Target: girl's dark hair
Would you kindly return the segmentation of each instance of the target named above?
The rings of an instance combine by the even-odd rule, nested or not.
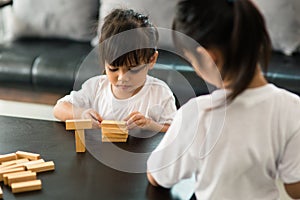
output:
[[[258,61],[266,72],[271,52],[271,43],[262,14],[258,11],[257,7],[249,0],[182,0],[177,5],[176,14],[173,23],[173,29],[183,33],[195,40],[206,49],[216,48],[222,52],[224,64],[221,69],[221,74],[222,80],[231,80],[229,87],[232,91],[227,98],[230,102],[238,95],[246,89],[252,80],[256,72]],[[175,39],[175,43],[179,44]]]
[[[103,67],[106,61],[109,65],[116,66],[136,66],[136,65],[148,63],[150,59],[155,53],[158,40],[158,31],[152,24],[149,20],[148,16],[143,15],[132,10],[120,9],[114,9],[111,13],[106,16],[101,31],[101,35],[99,43],[100,57],[100,61]],[[129,31],[127,33],[124,31]]]

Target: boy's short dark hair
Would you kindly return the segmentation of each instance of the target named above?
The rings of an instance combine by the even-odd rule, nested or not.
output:
[[[132,10],[114,9],[111,13],[106,16],[101,30],[100,45],[99,47],[100,51],[100,61],[103,66],[106,63],[113,66],[134,66],[147,63],[151,60],[150,59],[155,53],[158,40],[158,31],[152,24],[147,16],[143,15]]]

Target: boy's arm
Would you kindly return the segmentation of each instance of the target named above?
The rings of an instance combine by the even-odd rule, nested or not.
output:
[[[85,109],[77,108],[70,103],[71,102],[66,102],[62,101],[64,102],[58,102],[54,107],[53,111],[53,115],[58,119],[62,121],[65,121],[70,119],[81,118],[81,115],[84,110]]]
[[[77,107],[76,107],[72,104],[69,102],[65,102],[63,101],[56,104],[53,110],[53,113],[56,118],[62,121],[65,121],[71,119],[92,119],[94,129],[95,128],[99,128],[99,126],[102,120],[102,118],[95,110],[91,109],[85,109]]]
[[[300,199],[300,182],[296,182],[298,183],[286,184],[284,184],[285,188],[286,191],[291,198],[296,199]]]

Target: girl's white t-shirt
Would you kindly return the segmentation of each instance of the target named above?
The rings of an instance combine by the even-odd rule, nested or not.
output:
[[[196,175],[195,195],[199,199],[279,199],[279,194],[274,180],[278,177],[286,183],[300,182],[300,97],[270,84],[262,87],[247,90],[237,97],[232,103],[225,107],[217,107],[225,98],[229,91],[217,90],[210,95],[194,98],[180,108],[162,141],[150,156],[147,164],[148,169],[155,179],[161,186],[169,188],[181,180]]]
[[[115,98],[111,90],[111,84],[106,75],[100,75],[89,79],[83,84],[81,89],[77,91],[73,91],[68,95],[58,100],[58,102],[65,101],[72,103],[74,106],[88,109],[91,108],[97,111],[103,119],[112,120],[122,120],[132,112],[137,111],[143,114],[147,117],[159,123],[171,123],[176,113],[176,108],[174,95],[166,83],[156,78],[147,75],[145,83],[142,89],[135,95],[127,99],[119,99]]]

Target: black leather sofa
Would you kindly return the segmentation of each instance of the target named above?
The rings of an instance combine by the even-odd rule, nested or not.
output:
[[[83,81],[90,77],[101,73],[97,58],[97,50],[92,47],[89,42],[78,42],[70,40],[46,39],[29,38],[0,44],[0,82],[2,87],[8,86],[30,90],[55,92],[63,95],[74,89],[78,89]],[[185,103],[191,97],[205,94],[214,89],[212,86],[208,85],[200,78],[195,73],[189,63],[184,60],[180,57],[172,53],[163,50],[159,50],[159,57],[155,69],[149,73],[163,80],[168,83],[181,104]],[[300,54],[298,53],[291,56],[286,56],[277,52],[273,52],[268,72],[266,76],[270,82],[300,95]]]

